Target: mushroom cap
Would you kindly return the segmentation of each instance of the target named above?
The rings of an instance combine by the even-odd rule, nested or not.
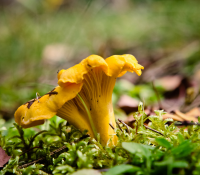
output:
[[[69,83],[80,83],[82,82],[84,78],[84,74],[86,74],[92,69],[96,67],[100,67],[105,73],[108,76],[113,76],[120,77],[124,75],[127,71],[131,72],[135,72],[139,77],[142,74],[141,69],[145,68],[139,64],[135,57],[129,54],[125,54],[123,55],[114,55],[104,60],[103,58],[97,55],[92,55],[83,60],[78,64],[66,70],[61,70],[58,74],[58,83],[60,86],[64,86],[64,84]]]
[[[66,87],[62,87],[58,86],[54,89],[40,98],[38,99],[33,99],[19,107],[16,111],[14,115],[15,119],[15,122],[22,126],[23,128],[27,128],[42,124],[43,124],[45,119],[49,119],[56,115],[58,109],[60,109],[66,101],[68,101],[75,97],[80,90],[81,90],[82,84],[82,83],[78,84],[67,84]]]

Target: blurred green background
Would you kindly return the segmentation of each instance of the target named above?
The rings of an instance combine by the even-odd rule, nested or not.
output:
[[[128,53],[134,55],[145,68],[143,75],[139,78],[135,75],[127,74],[124,78],[130,82],[136,84],[138,88],[134,90],[132,86],[122,87],[119,82],[115,90],[114,100],[117,101],[118,97],[130,87],[129,95],[133,97],[146,98],[147,105],[157,100],[152,89],[148,88],[148,83],[166,75],[179,75],[191,79],[195,76],[199,83],[200,53],[200,12],[199,14],[200,1],[196,0],[142,0],[68,0],[0,0],[0,109],[0,117],[8,120],[12,118],[15,110],[22,104],[36,96],[36,92],[42,95],[51,90],[57,83],[57,71],[61,69],[66,69],[92,54],[99,54],[105,58],[111,55]],[[147,96],[143,97],[137,94],[144,94],[146,92]],[[162,93],[164,87],[160,87]]]

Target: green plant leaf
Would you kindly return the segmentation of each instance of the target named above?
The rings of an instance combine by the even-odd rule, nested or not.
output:
[[[136,154],[137,152],[142,154],[143,156],[148,157],[151,155],[150,149],[152,149],[152,147],[150,146],[145,145],[145,146],[141,144],[132,142],[123,142],[122,145],[122,147],[128,151],[133,154]]]
[[[129,173],[127,172],[132,173],[138,171],[142,170],[141,169],[141,168],[136,166],[124,164],[120,165],[118,165],[110,169],[109,168],[109,172],[108,170],[104,175],[119,175],[125,173]]]
[[[172,145],[171,145],[169,141],[168,142],[165,138],[159,137],[154,140],[159,144],[159,145],[168,149],[171,148]]]

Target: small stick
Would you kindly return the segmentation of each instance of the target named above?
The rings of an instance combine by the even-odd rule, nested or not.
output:
[[[57,149],[50,153],[50,156],[68,147],[64,146],[66,145],[62,146],[61,148]]]
[[[34,161],[30,162],[26,164],[24,164],[18,167],[18,169],[21,169],[29,166],[30,165],[31,165],[45,159],[47,157],[44,157],[40,158]],[[51,156],[56,153],[59,152],[64,149],[67,148],[65,145],[63,146],[62,147],[55,150],[51,152],[50,153],[49,155]],[[83,136],[73,142],[72,142],[69,144],[76,143],[81,140],[90,136],[87,134]]]
[[[128,133],[130,134],[129,126],[126,124],[120,119],[117,120],[122,123],[127,129]]]
[[[109,124],[113,130],[115,129],[113,125],[110,123]]]
[[[163,136],[165,136],[163,134],[158,131],[151,128],[145,125],[143,125],[145,128],[155,132]]]
[[[19,155],[20,156],[36,148],[38,148],[42,149],[42,148],[37,146],[32,148],[31,148],[28,150]]]
[[[44,157],[41,158],[26,164],[19,166],[18,169],[21,169],[33,164],[45,159]]]
[[[200,123],[196,122],[192,122],[185,121],[178,123],[175,122],[174,125],[177,126],[185,126],[192,125],[196,125],[200,126]]]
[[[115,122],[117,123],[117,125],[121,131],[122,133],[123,131],[120,125],[119,126],[119,122]]]

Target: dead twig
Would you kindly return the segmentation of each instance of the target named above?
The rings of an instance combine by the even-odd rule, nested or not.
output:
[[[113,130],[115,129],[113,125],[110,123],[109,124]]]
[[[177,126],[187,126],[196,125],[200,126],[200,123],[196,122],[192,122],[185,121],[181,122],[175,122],[174,125]]]
[[[39,162],[40,161],[46,159],[43,157],[41,158],[26,164],[19,166],[18,169],[21,169],[27,167],[31,165]]]
[[[36,148],[42,149],[43,148],[37,146],[32,148],[31,148],[28,150],[19,155],[20,156]]]
[[[122,123],[127,129],[128,133],[130,134],[129,126],[120,119],[117,120]]]
[[[160,132],[147,126],[143,124],[143,125],[145,128],[155,132],[163,136],[165,136]]]
[[[30,162],[26,164],[24,164],[18,167],[18,169],[21,169],[27,167],[31,165],[39,162],[40,161],[45,159],[47,157],[43,157],[41,158],[40,158],[34,161]],[[65,145],[51,152],[50,153],[49,155],[51,156],[58,152],[62,151],[63,149],[67,148]],[[87,135],[85,135],[81,137],[75,141],[70,143],[70,144],[79,142],[79,141],[88,137],[89,137],[88,133]]]
[[[121,131],[122,133],[123,131],[120,125],[119,126],[119,122],[116,122],[118,127]]]

